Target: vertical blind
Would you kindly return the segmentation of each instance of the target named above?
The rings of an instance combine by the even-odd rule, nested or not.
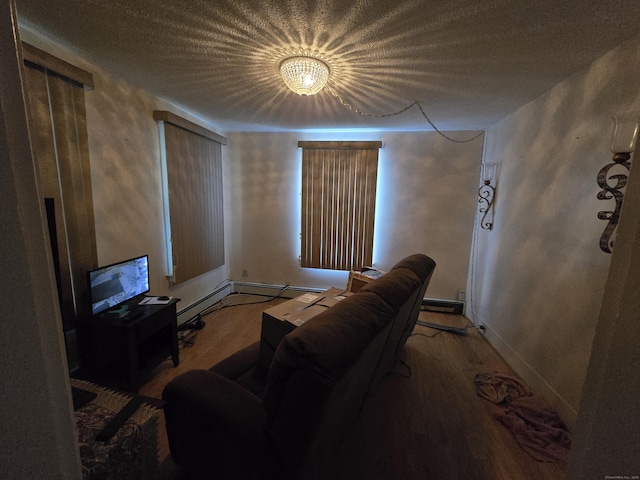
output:
[[[24,61],[24,84],[33,155],[37,168],[38,187],[46,209],[57,286],[64,329],[69,330],[75,327],[76,320],[82,320],[90,315],[90,306],[86,272],[97,266],[97,255],[85,107],[85,88],[93,87],[93,79],[91,74],[23,42],[22,49]]]
[[[227,143],[225,138],[166,111],[156,111],[153,116],[160,124],[163,155],[163,179],[165,191],[165,219],[167,234],[168,273],[172,278],[173,283],[180,283],[224,265],[224,235],[222,157],[221,145]]]
[[[357,270],[372,264],[378,158],[378,151],[382,142],[311,142],[301,141],[297,144],[302,150],[302,208],[301,267],[343,270]]]

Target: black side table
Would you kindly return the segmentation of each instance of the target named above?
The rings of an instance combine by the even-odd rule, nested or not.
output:
[[[104,314],[91,318],[79,328],[79,347],[82,357],[81,368],[91,380],[137,392],[145,375],[171,355],[174,366],[179,365],[179,351],[177,333],[177,313],[176,304],[180,299],[174,298],[168,304],[154,305],[130,305],[130,313],[124,318],[114,318]]]

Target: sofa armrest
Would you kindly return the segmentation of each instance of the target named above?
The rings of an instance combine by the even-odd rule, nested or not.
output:
[[[211,371],[201,370],[192,370],[180,375],[167,384],[162,395],[165,402],[164,410],[170,449],[174,461],[190,472],[205,472],[222,474],[230,468],[238,468],[260,452],[263,438],[264,412],[261,400],[255,395],[228,379]]]

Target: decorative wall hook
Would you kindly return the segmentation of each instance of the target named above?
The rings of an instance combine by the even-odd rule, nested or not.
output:
[[[606,165],[598,172],[597,183],[603,189],[596,195],[599,200],[615,199],[615,209],[611,211],[599,211],[597,215],[599,219],[609,221],[600,239],[600,250],[611,254],[614,243],[615,234],[624,197],[622,189],[626,186],[631,165],[630,159],[635,147],[639,126],[637,114],[626,114],[613,117],[614,125],[611,143],[611,150],[613,154],[612,163]],[[614,174],[609,173],[614,168]],[[616,184],[610,185],[610,181]]]
[[[492,217],[487,218],[493,207],[495,192],[495,187],[490,184],[494,177],[496,168],[496,163],[487,163],[483,165],[483,183],[478,190],[479,202],[480,206],[479,211],[482,215],[480,222],[481,229],[485,229],[492,230],[493,225],[493,221]]]

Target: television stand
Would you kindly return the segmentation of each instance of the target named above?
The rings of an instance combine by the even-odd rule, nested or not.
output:
[[[158,365],[170,356],[175,367],[179,364],[179,351],[177,335],[177,316],[176,305],[179,299],[174,298],[168,304],[137,305],[137,301],[130,304],[128,313],[121,317],[115,317],[104,314],[93,317],[79,327],[79,344],[82,357],[81,368],[88,378],[104,385],[137,392],[149,373]]]

